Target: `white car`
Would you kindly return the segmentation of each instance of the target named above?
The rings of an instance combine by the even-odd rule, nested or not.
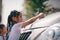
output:
[[[27,26],[27,29],[26,27],[23,31],[22,29],[21,32],[20,40],[60,40],[60,12],[55,12],[57,13],[53,13],[39,20],[38,20],[31,24]]]

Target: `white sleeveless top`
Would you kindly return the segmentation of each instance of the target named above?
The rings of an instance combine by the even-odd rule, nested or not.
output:
[[[20,31],[21,28],[23,23],[21,21],[20,23],[14,24],[9,35],[9,36],[8,40],[19,40],[20,34],[21,29]]]

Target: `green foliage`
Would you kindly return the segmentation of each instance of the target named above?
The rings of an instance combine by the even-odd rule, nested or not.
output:
[[[26,16],[29,18],[33,17],[34,15],[35,17],[35,13],[38,11],[41,12],[45,11],[46,4],[45,6],[43,3],[48,0],[26,0],[25,5],[27,11]]]

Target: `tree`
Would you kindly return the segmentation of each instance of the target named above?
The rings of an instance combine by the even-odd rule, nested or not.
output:
[[[26,12],[28,12],[26,14],[27,18],[30,18],[36,15],[35,14],[37,11],[38,13],[41,12],[45,11],[46,4],[45,6],[43,3],[48,0],[26,0],[25,3]]]

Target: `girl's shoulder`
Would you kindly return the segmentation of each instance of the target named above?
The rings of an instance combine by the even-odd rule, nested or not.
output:
[[[15,26],[20,27],[23,25],[23,22],[20,22],[13,25],[15,28]]]

